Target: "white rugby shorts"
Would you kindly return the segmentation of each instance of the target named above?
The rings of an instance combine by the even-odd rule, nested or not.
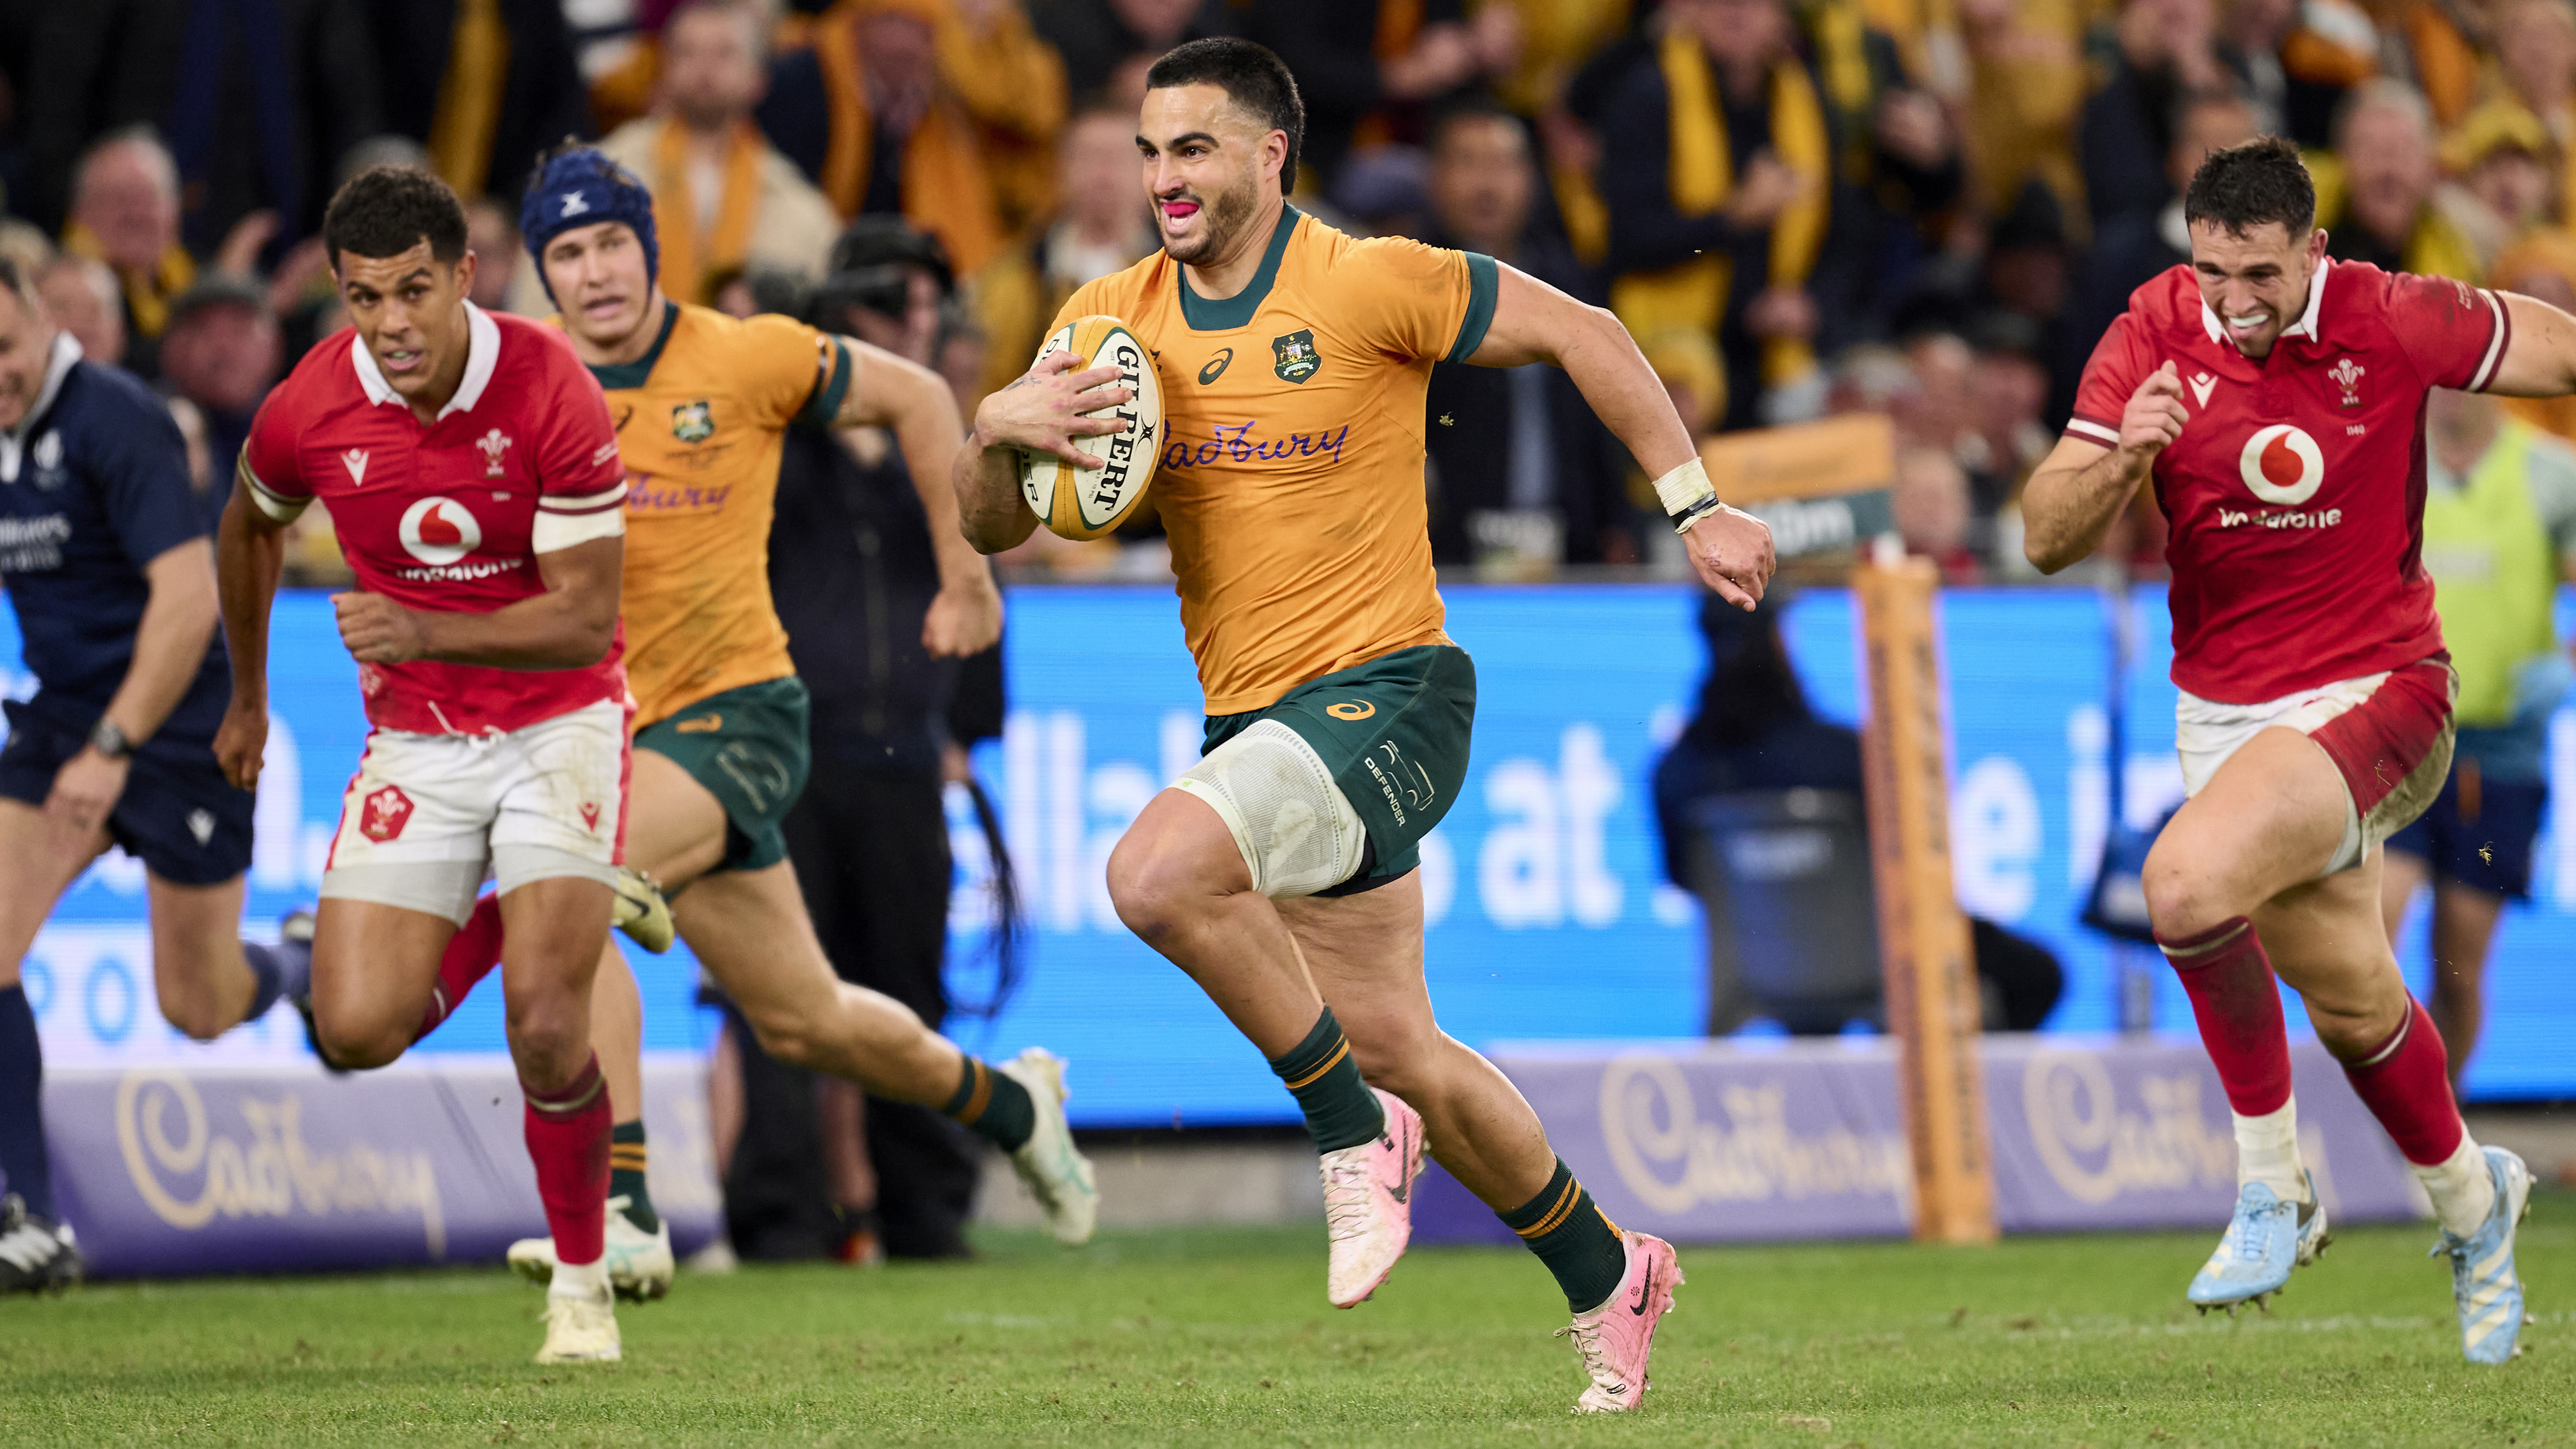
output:
[[[488,871],[503,894],[535,880],[572,876],[613,884],[623,856],[624,810],[630,774],[629,703],[605,700],[513,731],[468,735],[373,731],[345,796],[319,895],[380,903],[466,921]]]
[[[2336,766],[2345,784],[2346,818],[2342,841],[2321,877],[2359,866],[2369,851],[2422,814],[2437,796],[2450,768],[2454,730],[2450,714],[2458,680],[2444,654],[2399,669],[2335,682],[2255,705],[2224,704],[2180,691],[2177,703],[2177,746],[2188,796],[2198,796],[2232,755],[2263,729],[2278,726],[2297,730],[2316,742]]]

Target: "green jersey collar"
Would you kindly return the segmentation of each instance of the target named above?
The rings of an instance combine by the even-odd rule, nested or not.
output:
[[[666,299],[664,319],[659,333],[648,351],[635,361],[628,363],[589,367],[602,389],[608,391],[639,388],[644,385],[668,342],[681,312],[678,304]]]
[[[1176,282],[1185,322],[1195,332],[1218,332],[1234,330],[1247,326],[1273,287],[1284,252],[1303,215],[1294,205],[1283,202],[1282,212],[1255,277],[1238,295],[1215,301],[1198,295],[1188,282],[1184,270],[1176,267]]]

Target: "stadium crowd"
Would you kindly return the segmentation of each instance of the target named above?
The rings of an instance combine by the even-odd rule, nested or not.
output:
[[[670,293],[739,311],[805,309],[850,218],[893,213],[938,242],[922,266],[880,264],[830,280],[935,355],[966,408],[1019,370],[1060,299],[1154,246],[1133,170],[1133,122],[1150,58],[1186,37],[1241,33],[1273,46],[1297,73],[1311,115],[1297,201],[1356,231],[1408,234],[1486,252],[1620,313],[1689,419],[1714,432],[1875,408],[1898,425],[1897,524],[1957,580],[2021,575],[2016,492],[2063,422],[2088,351],[2137,283],[2184,257],[2178,183],[2206,150],[2264,132],[2291,136],[2308,156],[2335,256],[2463,277],[2576,306],[2576,7],[2563,0],[1374,0],[286,0],[240,6],[14,3],[0,34],[0,238],[88,350],[155,380],[219,478],[266,387],[341,319],[317,237],[322,206],[340,178],[384,159],[417,159],[471,198],[484,305],[550,311],[514,234],[518,195],[538,150],[568,134],[597,137],[655,189]],[[1443,367],[1433,389],[1433,542],[1444,565],[1679,564],[1649,489],[1559,375]],[[1016,562],[1071,573],[1160,571],[1153,542],[1042,545]],[[2511,405],[2541,427],[2576,436],[2576,410],[2557,400]],[[2141,507],[2130,555],[2156,568],[2161,523]]]

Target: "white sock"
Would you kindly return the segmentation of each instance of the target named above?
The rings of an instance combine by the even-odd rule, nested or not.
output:
[[[608,1298],[610,1291],[604,1257],[589,1263],[579,1265],[558,1262],[552,1277],[549,1289],[551,1295],[598,1300]]]
[[[2494,1208],[2494,1182],[2481,1148],[2464,1130],[2459,1147],[2442,1163],[2431,1165],[2410,1165],[2432,1201],[2442,1228],[2456,1237],[2466,1238],[2478,1231]]]
[[[2284,1200],[2302,1202],[2308,1200],[2308,1186],[2298,1151],[2296,1107],[2294,1098],[2274,1112],[2257,1116],[2234,1114],[2234,1131],[2239,1153],[2239,1185],[2261,1182]]]

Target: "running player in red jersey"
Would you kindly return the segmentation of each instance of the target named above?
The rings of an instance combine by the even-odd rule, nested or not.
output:
[[[601,1257],[611,1110],[589,1034],[591,981],[609,932],[624,831],[629,702],[618,620],[626,485],[604,396],[557,331],[469,304],[474,268],[462,205],[444,183],[420,170],[379,166],[347,182],[326,211],[325,245],[354,327],[314,346],[258,413],[218,535],[218,576],[235,686],[215,751],[237,785],[254,785],[266,734],[267,625],[286,526],[315,497],[327,502],[358,586],[333,598],[372,727],[330,854],[314,928],[311,1007],[320,1049],[341,1067],[381,1066],[409,1045],[428,1006],[441,957],[491,870],[506,925],[507,1036],[527,1100],[524,1132],[563,1267],[554,1277],[540,1362],[617,1359],[620,1343]]]
[[[2142,285],[2092,354],[2066,434],[2024,491],[2027,554],[2049,573],[2087,556],[2139,486],[2150,479],[2169,523],[2179,750],[2190,797],[2152,850],[2143,881],[2153,925],[2184,986],[2235,1115],[2241,1194],[2224,1240],[2188,1290],[2202,1309],[2264,1299],[2325,1244],[2326,1219],[2299,1154],[2288,1042],[2274,973],[2299,992],[2318,1033],[2426,1186],[2440,1219],[2467,1358],[2489,1364],[2513,1357],[2525,1313],[2512,1251],[2530,1180],[2519,1157],[2469,1138],[2448,1084],[2441,1037],[2405,988],[2379,916],[2381,843],[2434,800],[2450,763],[2454,682],[2421,556],[2427,393],[2436,386],[2537,397],[2576,392],[2576,319],[2530,298],[2328,260],[2308,174],[2291,144],[2270,137],[2210,154],[2184,200],[2193,259]]]

